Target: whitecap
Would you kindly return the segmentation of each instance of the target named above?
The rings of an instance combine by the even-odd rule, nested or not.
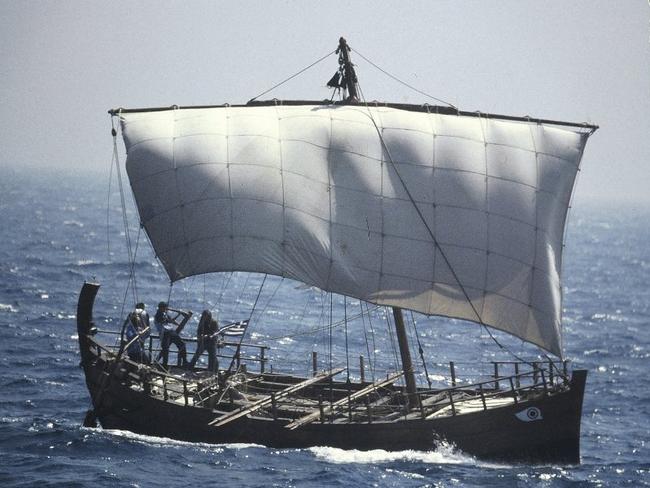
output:
[[[116,436],[155,447],[191,447],[214,452],[223,452],[224,449],[231,449],[236,450],[252,448],[264,448],[264,446],[251,443],[229,443],[217,444],[192,442],[177,440],[165,437],[161,437],[139,434],[124,430],[114,429],[86,428],[82,428],[100,433],[106,433],[112,436]]]
[[[4,304],[0,303],[0,312],[9,312],[14,313],[18,312],[18,309],[13,306],[14,305],[8,304]]]
[[[394,451],[387,451],[380,449],[366,451],[356,450],[346,450],[338,448],[321,446],[307,449],[318,458],[330,463],[339,464],[368,464],[389,463],[398,461],[415,462],[419,462],[429,464],[468,464],[477,465],[476,459],[457,450],[448,444],[443,443],[436,450],[430,451],[418,451],[414,450]]]

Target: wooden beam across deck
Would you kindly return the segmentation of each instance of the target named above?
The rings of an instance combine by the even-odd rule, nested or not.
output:
[[[288,396],[310,385],[334,376],[345,370],[345,368],[337,368],[328,372],[324,372],[319,374],[314,377],[288,387],[253,403],[240,409],[218,417],[208,424],[214,427],[219,427],[249,414],[272,404],[273,402]]]
[[[349,402],[355,401],[379,389],[395,382],[403,375],[403,372],[399,372],[385,379],[379,380],[372,384],[338,401],[323,407],[323,414],[327,414],[336,408],[344,405]],[[320,408],[315,411],[286,425],[285,428],[292,430],[308,424],[320,418],[321,414]]]

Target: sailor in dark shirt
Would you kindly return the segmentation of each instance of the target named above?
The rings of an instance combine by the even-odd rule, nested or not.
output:
[[[184,367],[187,365],[186,354],[186,346],[180,336],[180,332],[193,313],[169,308],[166,302],[160,302],[154,320],[156,328],[161,337],[161,354],[163,363],[163,367],[167,368],[169,349],[171,343],[175,344],[178,349],[177,361],[177,365]],[[184,317],[179,325],[175,319],[182,315]],[[176,317],[172,318],[169,314],[170,311],[176,313]]]
[[[201,355],[206,349],[208,353],[208,370],[214,372],[218,372],[217,349],[217,341],[219,329],[217,320],[213,319],[210,310],[203,310],[197,329],[197,349],[189,365],[193,368]]]
[[[143,303],[138,303],[135,310],[128,317],[124,327],[124,333],[126,338],[127,350],[128,355],[131,360],[144,363],[149,363],[150,359],[145,349],[144,340],[148,337],[150,332],[149,321],[149,317],[146,311]]]

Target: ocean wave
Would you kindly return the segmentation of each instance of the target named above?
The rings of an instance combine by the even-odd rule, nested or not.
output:
[[[252,448],[265,448],[265,446],[251,443],[228,443],[218,444],[190,442],[177,440],[165,437],[161,437],[139,434],[124,430],[114,429],[88,428],[83,427],[83,429],[97,433],[105,433],[114,436],[156,447],[187,447],[203,449],[207,449],[214,452],[223,452],[224,449],[231,449],[236,450]]]
[[[18,309],[13,306],[14,305],[8,304],[4,304],[0,303],[0,312],[4,312],[17,313],[18,311]]]
[[[442,443],[437,449],[430,451],[405,450],[401,451],[389,451],[378,449],[366,451],[356,450],[347,450],[338,448],[322,446],[308,448],[307,450],[311,452],[318,458],[327,462],[338,464],[378,464],[398,462],[418,462],[428,464],[461,464],[478,465],[477,460],[473,457],[463,453],[447,443]]]

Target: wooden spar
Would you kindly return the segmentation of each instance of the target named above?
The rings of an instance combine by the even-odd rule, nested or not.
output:
[[[310,423],[318,419],[323,415],[330,412],[334,409],[344,405],[350,401],[355,401],[377,390],[378,389],[394,383],[403,373],[399,372],[385,379],[379,380],[372,384],[350,395],[322,408],[320,407],[314,412],[300,418],[286,425],[285,428],[292,430]]]
[[[598,129],[598,125],[538,118],[527,116],[515,116],[485,112],[460,110],[452,107],[423,104],[409,104],[386,102],[374,102],[368,103],[358,102],[335,102],[319,100],[274,100],[253,101],[246,104],[233,104],[182,106],[175,105],[160,107],[138,108],[118,108],[107,110],[110,115],[117,116],[121,114],[136,113],[158,112],[174,110],[257,107],[264,106],[335,106],[343,103],[363,107],[374,107],[379,106],[414,112],[444,115],[449,115],[489,119],[496,119],[510,121],[571,127],[588,130],[592,132]]]
[[[416,386],[413,367],[402,313],[400,307],[393,307],[393,313],[395,321],[395,326],[402,363],[402,368],[404,373],[408,398],[408,408],[410,409],[415,408],[418,404],[418,400],[416,392]]]
[[[345,370],[345,368],[338,368],[328,372],[322,373],[314,377],[288,387],[280,391],[266,397],[238,410],[228,413],[213,420],[208,424],[214,427],[219,427],[267,406],[271,405],[276,401],[319,381],[335,376]]]

